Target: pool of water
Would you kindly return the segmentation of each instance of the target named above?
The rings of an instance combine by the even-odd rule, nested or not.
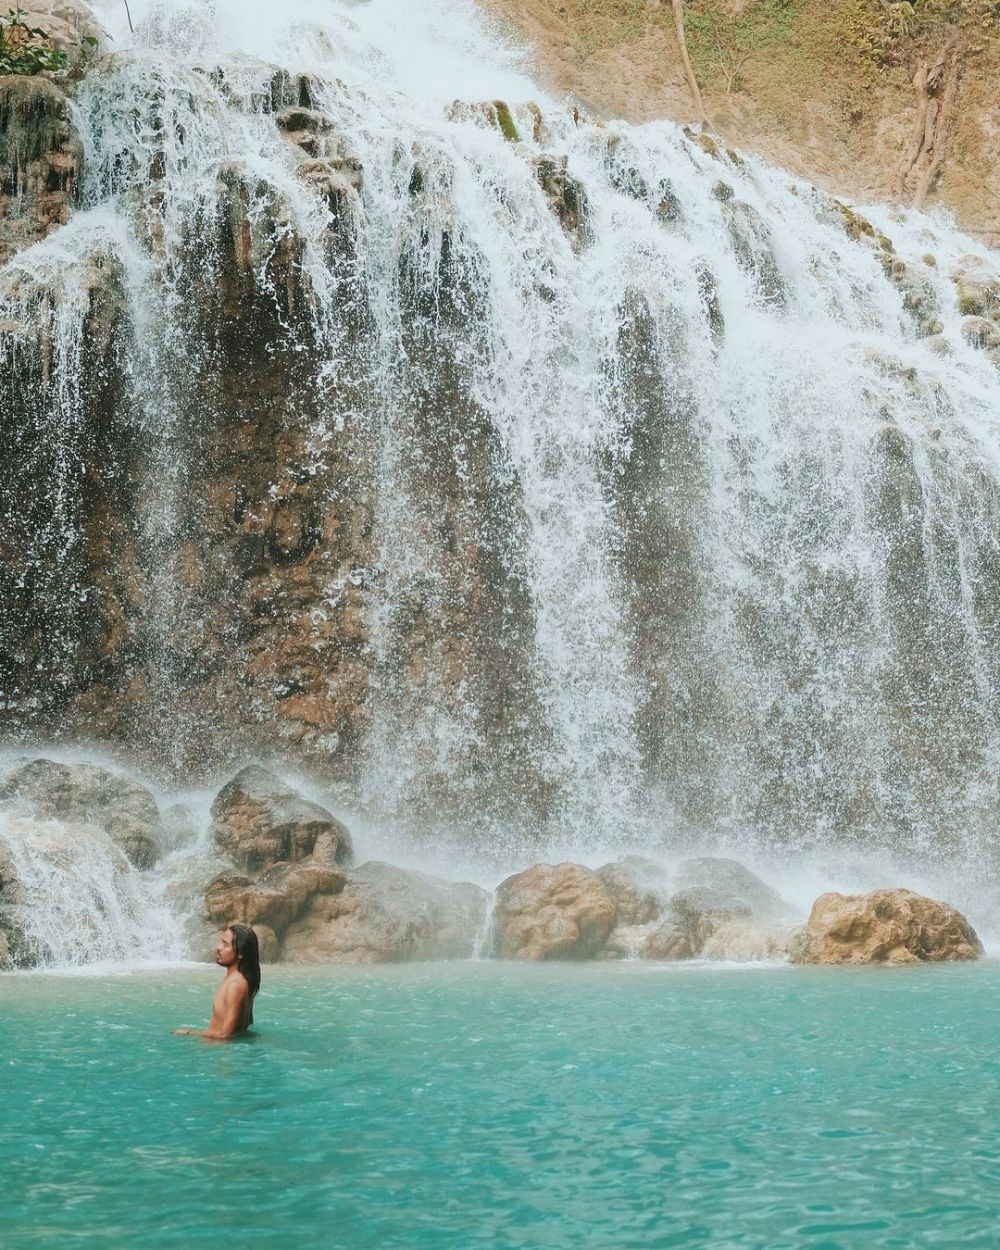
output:
[[[897,970],[683,967],[642,964],[545,966],[463,963],[363,969],[266,969],[255,1037],[224,1045],[171,1035],[172,1027],[203,1022],[218,971],[204,968],[100,976],[0,975],[0,1244],[4,1249],[151,1250],[249,1245],[277,1249],[495,1248],[756,1247],[996,1247],[1000,1242],[1000,962]]]

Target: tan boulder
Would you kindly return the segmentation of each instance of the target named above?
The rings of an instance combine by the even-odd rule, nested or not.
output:
[[[645,959],[668,961],[678,961],[692,958],[694,953],[687,933],[672,915],[650,931],[638,949],[638,954]]]
[[[977,959],[983,952],[982,945],[969,923],[954,907],[904,889],[885,889],[862,895],[824,894],[814,903],[807,925],[793,944],[791,956],[793,962],[807,964],[895,964]]]
[[[606,864],[596,870],[596,874],[602,881],[615,908],[616,926],[627,926],[644,925],[656,919],[664,909],[665,901],[660,891],[634,863],[621,861]]]
[[[216,876],[206,888],[205,903],[209,918],[220,926],[236,921],[252,925],[266,925],[279,936],[300,913],[314,894],[337,894],[344,888],[346,877],[343,872],[307,860],[291,864],[275,865],[252,878],[236,872],[227,871]]]
[[[5,970],[11,966],[11,961],[8,942],[6,935],[2,929],[0,929],[0,970]]]
[[[539,864],[508,878],[498,887],[493,915],[493,944],[495,953],[502,958],[529,960],[594,958],[603,950],[615,921],[615,905],[604,882],[596,873],[579,864],[563,863],[556,865]]]
[[[310,857],[329,867],[350,863],[353,854],[350,834],[346,827],[324,808],[302,797],[298,791],[258,765],[245,768],[221,789],[212,804],[213,832],[217,847],[239,867],[251,872],[281,863],[293,862]]]
[[[301,916],[291,923],[284,936],[284,958],[292,962],[381,963],[471,957],[486,920],[489,893],[472,883],[448,881],[373,860],[354,870],[339,893],[312,894]]]

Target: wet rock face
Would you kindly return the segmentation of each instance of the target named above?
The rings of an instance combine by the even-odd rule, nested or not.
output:
[[[615,909],[615,926],[630,926],[643,925],[653,920],[662,912],[664,904],[661,893],[649,881],[636,866],[621,862],[607,864],[596,870],[596,874],[602,881]]]
[[[0,77],[0,264],[22,248],[38,241],[69,220],[78,189],[83,153],[82,144],[72,125],[66,96],[56,84],[37,76]]]
[[[566,157],[543,156],[535,159],[534,164],[537,179],[551,210],[573,242],[578,245],[584,245],[589,239],[587,225],[587,199],[585,190],[579,180],[568,173]]]
[[[324,808],[302,797],[299,792],[263,768],[250,766],[245,768],[221,790],[212,804],[213,832],[219,850],[241,868],[252,872],[312,857],[317,863],[332,869],[334,865],[350,863],[353,853],[350,834],[346,827]]]
[[[494,908],[493,933],[494,952],[498,957],[525,960],[565,959],[578,960],[594,958],[604,948],[615,921],[615,906],[601,877],[582,865],[563,863],[555,866],[539,864],[507,879],[498,887]]]
[[[793,910],[776,891],[750,870],[736,860],[718,857],[697,857],[680,861],[674,881],[682,890],[692,887],[706,887],[733,895],[755,914],[763,917],[788,918],[793,914]]]
[[[886,889],[863,895],[848,896],[828,892],[815,901],[807,925],[790,952],[793,962],[808,964],[905,964],[976,959],[983,954],[983,946],[968,921],[952,906],[903,889]]]
[[[222,929],[234,921],[257,927],[263,925],[271,929],[278,943],[286,929],[301,913],[310,899],[316,895],[334,895],[343,890],[346,880],[344,872],[309,861],[276,865],[253,877],[230,871],[220,873],[208,884],[205,894],[207,917]]]
[[[485,923],[489,893],[470,883],[455,883],[372,860],[352,872],[342,890],[313,895],[302,914],[290,926],[284,936],[284,958],[291,962],[385,963],[429,959],[468,958],[473,954],[476,940]]]
[[[136,868],[150,869],[159,857],[160,814],[155,799],[148,789],[137,782],[96,765],[87,763],[64,764],[44,759],[36,759],[17,767],[0,781],[0,802],[39,819],[56,819],[63,822],[96,825],[107,833]]]

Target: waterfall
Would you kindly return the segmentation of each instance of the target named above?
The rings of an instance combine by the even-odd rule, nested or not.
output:
[[[0,267],[0,366],[10,380],[0,446],[12,468],[1,487],[0,688],[9,738],[94,739],[176,777],[195,777],[253,752],[290,758],[349,795],[373,823],[452,831],[483,844],[679,845],[693,838],[766,846],[872,845],[971,866],[993,837],[1000,740],[1000,374],[958,301],[957,272],[997,273],[991,254],[938,216],[847,206],[794,177],[674,125],[599,121],[548,97],[524,75],[520,56],[466,0],[156,2],[137,7],[134,38],[113,5],[94,8],[114,39],[75,88],[68,108],[83,149],[80,197],[69,222]]]

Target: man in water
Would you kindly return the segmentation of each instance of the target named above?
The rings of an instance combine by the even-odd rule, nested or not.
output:
[[[215,954],[215,962],[227,970],[215,996],[211,1020],[206,1030],[183,1028],[175,1030],[176,1034],[201,1036],[212,1040],[224,1040],[246,1031],[253,1023],[253,1000],[259,989],[261,977],[260,972],[258,938],[251,927],[239,923],[232,923],[222,933]]]

